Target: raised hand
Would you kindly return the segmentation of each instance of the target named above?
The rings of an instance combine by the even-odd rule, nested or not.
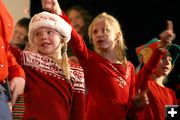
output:
[[[41,0],[42,4],[42,7],[43,9],[52,13],[57,13],[55,14],[61,15],[62,13],[62,11],[58,2],[58,0]]]
[[[166,46],[170,45],[175,38],[175,33],[173,31],[173,22],[171,21],[167,21],[167,29],[161,33],[159,35],[159,39],[160,37],[162,47],[166,47]]]

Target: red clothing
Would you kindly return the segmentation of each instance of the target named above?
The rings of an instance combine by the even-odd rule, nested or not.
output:
[[[176,99],[176,97],[174,91],[168,88],[159,86],[154,80],[150,79],[149,78],[148,87],[149,91],[148,93],[149,103],[150,103],[146,108],[145,106],[144,110],[139,113],[138,114],[138,120],[165,120],[165,105],[175,105],[177,104]]]
[[[137,75],[137,89],[140,88],[141,90],[142,91],[146,89],[150,90],[147,93],[149,101],[149,105],[142,110],[138,113],[138,120],[165,120],[165,105],[173,105],[177,104],[176,97],[174,91],[166,87],[163,87],[157,84],[151,77],[151,75],[158,62],[162,57],[164,54],[162,51],[161,53],[159,49],[155,49],[154,51],[153,49],[153,54],[147,64],[145,64]],[[157,59],[154,59],[155,58]]]
[[[132,63],[128,61],[127,65],[123,66],[119,64],[111,64],[108,60],[104,59],[94,52],[88,50],[84,42],[80,36],[76,33],[74,29],[72,31],[72,39],[69,43],[69,44],[72,48],[75,55],[77,56],[80,63],[84,71],[87,89],[87,120],[125,120],[126,118],[127,106],[129,102],[130,98],[134,97],[129,93],[132,93],[133,80],[134,72],[134,67]],[[120,84],[116,79],[118,77],[119,77],[124,80],[125,80],[126,84],[123,88]],[[112,65],[119,71],[119,74],[115,73],[112,68]]]
[[[13,30],[14,26],[14,22],[12,17],[7,10],[5,6],[2,2],[2,0],[0,0],[0,6],[1,10],[0,15],[0,81],[3,81],[8,75],[10,80],[14,77],[21,77],[25,78],[25,75],[23,70],[17,63],[14,57],[11,53],[9,49],[9,41],[11,37]]]
[[[25,94],[25,113],[24,118],[25,120],[29,119],[44,120],[84,120],[85,107],[84,82],[84,76],[83,71],[79,65],[71,64],[71,72],[72,80],[74,80],[74,82],[68,82],[63,75],[61,70],[56,63],[54,63],[52,59],[46,56],[41,56],[43,55],[33,53],[29,51],[24,51],[20,54],[16,53],[17,60],[21,63],[23,67],[26,74],[26,86],[24,96]]]

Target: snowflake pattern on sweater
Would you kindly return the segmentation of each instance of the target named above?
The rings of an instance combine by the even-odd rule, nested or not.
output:
[[[59,69],[58,65],[50,58],[49,57],[40,55],[41,54],[34,53],[30,51],[24,51],[23,53],[22,62],[23,60],[23,65],[28,66],[29,66],[33,69],[35,69],[45,73],[53,76],[58,78],[59,79],[66,80],[62,72],[62,69]],[[70,68],[71,76],[72,81],[74,81],[73,85],[74,91],[83,92],[83,93],[85,92],[84,75],[82,68],[79,65],[75,64],[71,64]]]
[[[50,57],[42,55],[29,51],[25,51],[21,52],[21,64],[23,67],[25,71],[27,80],[26,79],[25,100],[25,110],[24,119],[40,119],[47,120],[51,119],[56,120],[84,120],[85,106],[85,89],[84,76],[83,69],[78,64],[70,63],[70,68],[71,80],[67,80],[65,76],[62,74],[62,70]]]

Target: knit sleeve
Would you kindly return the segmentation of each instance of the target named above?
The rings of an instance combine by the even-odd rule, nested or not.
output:
[[[73,68],[74,70],[72,72],[73,77],[74,75],[73,90],[73,98],[72,105],[71,120],[84,120],[85,118],[85,86],[84,75],[83,71],[80,66],[77,66]]]

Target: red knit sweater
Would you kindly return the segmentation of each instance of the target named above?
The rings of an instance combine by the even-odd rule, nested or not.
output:
[[[76,33],[74,29],[73,28],[72,35],[72,40],[68,44],[72,47],[73,51],[78,58],[80,63],[84,70],[86,84],[87,86],[87,112],[86,110],[87,116],[87,120],[125,120],[126,118],[127,106],[129,102],[130,98],[131,100],[133,96],[133,86],[134,67],[132,63],[128,61],[125,67],[119,64],[111,64],[108,60],[104,59],[94,52],[88,50],[84,42],[80,36]],[[119,77],[124,80],[125,80],[126,84],[122,87],[120,83],[115,79]],[[112,68],[112,65],[119,71],[119,74],[115,73]]]
[[[71,72],[72,80],[74,80],[74,82],[68,82],[62,74],[62,70],[58,69],[58,65],[52,61],[52,59],[46,56],[41,56],[43,55],[33,53],[29,51],[24,51],[20,54],[16,53],[17,60],[20,62],[24,69],[26,74],[26,78],[25,99],[25,113],[24,118],[25,120],[29,119],[40,120],[84,120],[85,106],[84,107],[85,101],[84,90],[84,76],[83,71],[79,65],[73,64],[71,62]]]

